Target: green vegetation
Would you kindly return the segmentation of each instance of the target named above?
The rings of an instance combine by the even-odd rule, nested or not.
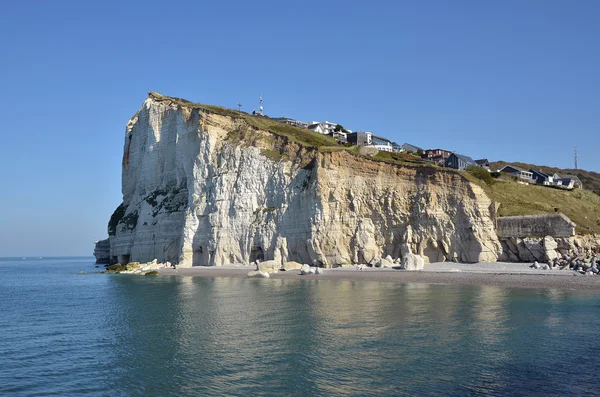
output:
[[[120,264],[112,264],[114,265],[107,266],[106,269],[109,273],[118,273],[124,270],[125,270],[125,266],[124,266]]]
[[[347,133],[348,131],[341,125],[339,124],[338,123],[334,129],[335,132],[342,132]]]
[[[153,207],[153,218],[162,210],[167,213],[171,213],[179,211],[187,205],[188,198],[187,195],[187,188],[173,186],[155,190],[145,198],[146,202]],[[163,196],[162,200],[158,199]]]
[[[136,227],[138,219],[138,212],[136,211],[126,215],[125,214],[127,208],[122,202],[113,213],[109,221],[108,226],[108,233],[110,237],[116,235],[117,227],[119,225],[123,225],[130,230],[132,230]]]
[[[482,168],[459,173],[470,181],[482,187],[494,201],[500,204],[499,216],[535,214],[553,212],[557,209],[578,224],[578,231],[585,233],[600,233],[600,174],[581,170],[566,170],[520,163],[511,163],[525,169],[538,169],[544,172],[577,175],[588,190],[578,189],[568,191],[533,185],[523,185],[511,180],[493,180]],[[158,101],[167,101],[185,107],[199,109],[206,113],[229,117],[234,120],[235,126],[226,139],[233,144],[241,143],[254,144],[259,141],[273,144],[270,148],[261,150],[262,154],[274,161],[279,161],[292,155],[285,150],[288,143],[295,143],[310,149],[316,149],[320,153],[329,153],[343,151],[355,156],[359,156],[372,161],[378,161],[401,166],[418,168],[426,172],[443,171],[435,165],[422,160],[419,154],[385,152],[381,151],[374,156],[361,156],[358,147],[339,144],[334,138],[278,122],[266,116],[254,116],[241,112],[216,106],[196,104],[183,99],[167,97],[154,93],[149,93],[151,97]],[[124,215],[125,209],[117,210],[108,226],[116,226]],[[490,164],[492,169],[498,169],[508,163],[499,162]],[[302,168],[311,169],[316,163],[314,157]],[[146,201],[158,203],[158,196],[149,196]],[[269,132],[271,136],[253,133],[258,130]],[[128,219],[120,222],[129,224],[132,219]],[[305,189],[310,182],[309,178],[304,183]],[[445,168],[443,172],[458,172]],[[266,209],[256,209],[256,215]],[[341,124],[338,130],[344,130]],[[595,195],[591,190],[597,191]]]
[[[168,97],[150,91],[149,96],[155,100],[169,102],[188,108],[200,109],[206,112],[243,120],[252,128],[267,131],[271,133],[308,147],[331,146],[340,146],[334,138],[296,127],[278,122],[266,116],[254,116],[246,113],[211,105],[197,104],[180,98]]]
[[[267,207],[265,208],[258,208],[253,212],[255,216],[256,215],[260,214],[261,212],[266,213],[273,212],[279,209],[276,207]]]
[[[481,167],[475,166],[469,166],[465,168],[466,172],[470,173],[470,174],[486,183],[488,185],[492,185],[496,182],[494,178],[491,176],[490,172],[485,169]]]
[[[128,214],[123,217],[119,223],[120,224],[124,225],[127,229],[132,230],[137,226],[138,218],[138,213],[139,212],[135,211],[133,212]]]
[[[158,276],[159,274],[159,272],[157,271],[150,271],[143,274],[146,276]]]
[[[125,214],[126,208],[124,204],[125,203],[121,203],[113,213],[109,221],[108,226],[108,232],[109,236],[113,236],[116,235],[116,230],[117,226],[124,216]]]
[[[491,199],[500,205],[498,212],[498,216],[530,215],[547,213],[560,212],[564,214],[577,224],[577,232],[583,234],[600,233],[600,196],[584,189],[567,190],[536,185],[526,185],[511,181],[499,180],[491,186],[486,184],[467,173],[462,173],[469,179],[482,186]]]
[[[261,154],[266,157],[275,162],[277,162],[281,161],[284,157],[283,153],[277,150],[269,149],[261,149]]]
[[[498,161],[490,163],[490,168],[493,170],[498,170],[507,165],[513,165],[528,170],[530,169],[539,170],[545,173],[552,174],[556,173],[560,175],[574,175],[578,177],[583,184],[584,188],[592,191],[599,190],[600,192],[600,173],[589,171],[578,169],[580,170],[570,169],[562,169],[554,167],[544,166],[540,166],[526,163],[514,162],[510,163],[502,161]]]
[[[116,273],[116,274],[120,273],[124,271],[131,271],[139,268],[141,263],[137,262],[131,262],[125,265],[117,264],[115,264],[106,267],[107,272],[110,273]]]
[[[417,165],[427,167],[438,167],[432,163],[425,162],[418,156],[412,154],[406,153],[400,153],[383,151],[379,151],[375,156],[370,158],[384,162],[392,164],[401,165]]]
[[[150,91],[149,96],[155,100],[169,102],[184,107],[201,110],[204,112],[233,118],[235,123],[235,128],[228,133],[228,141],[235,144],[244,141],[253,144],[259,139],[265,140],[252,133],[254,129],[268,132],[284,140],[281,144],[296,143],[308,148],[315,148],[322,153],[345,151],[354,155],[359,155],[358,146],[341,145],[332,137],[313,132],[308,130],[278,122],[266,116],[254,116],[247,113],[212,105],[197,104],[180,98],[164,96]],[[423,161],[418,154],[381,152],[377,156],[367,158],[396,165],[411,166],[424,166],[433,167],[434,165]],[[279,161],[287,158],[282,148],[277,148],[274,141],[274,149],[262,149],[262,154],[274,161]],[[343,131],[344,127],[340,125],[338,127]]]

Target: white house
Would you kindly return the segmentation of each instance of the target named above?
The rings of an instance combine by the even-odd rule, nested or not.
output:
[[[392,142],[385,138],[373,135],[372,136],[372,144],[366,146],[376,148],[381,151],[393,152],[394,150]]]
[[[307,123],[297,120],[285,117],[280,117],[282,118],[276,118],[272,119],[274,120],[281,123],[290,125],[305,129],[308,127],[308,123]]]
[[[320,122],[314,121],[308,124],[308,129],[312,131],[320,133],[326,135],[333,135],[333,133],[337,124],[326,121]]]

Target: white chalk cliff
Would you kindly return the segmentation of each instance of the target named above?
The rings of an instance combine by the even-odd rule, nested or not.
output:
[[[177,263],[181,266],[216,266],[231,263],[248,263],[257,259],[298,262],[327,267],[345,264],[367,263],[387,255],[398,258],[413,254],[422,255],[426,262],[455,259],[463,261],[495,261],[502,250],[493,223],[493,205],[482,189],[457,172],[432,167],[391,164],[340,150],[325,150],[298,143],[292,138],[268,128],[269,119],[260,122],[268,127],[260,128],[248,121],[249,116],[238,117],[235,112],[199,105],[151,93],[138,112],[127,124],[123,160],[122,183],[123,202],[111,217],[109,228],[111,257],[120,262],[156,260]]]

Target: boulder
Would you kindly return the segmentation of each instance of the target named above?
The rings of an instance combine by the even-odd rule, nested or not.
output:
[[[545,253],[545,258],[543,258],[547,261],[552,261],[560,256],[557,250],[558,248],[558,243],[551,237],[549,236],[545,236],[543,242]]]
[[[270,278],[270,277],[269,273],[261,271],[251,271],[247,273],[247,277],[256,278]]]
[[[315,270],[315,274],[321,274],[325,271],[322,268],[318,267]]]
[[[283,265],[282,270],[287,271],[298,270],[302,268],[303,264],[294,261],[290,261],[288,262],[284,262]]]
[[[381,259],[379,268],[380,267],[383,268],[391,268],[394,266],[394,262],[392,260],[388,260],[387,257],[382,259]]]
[[[310,266],[306,264],[305,264],[301,266],[300,270],[300,274],[303,275],[309,274],[310,270]]]
[[[402,267],[407,270],[414,271],[423,270],[424,268],[424,260],[421,256],[410,253],[407,253],[402,259]]]
[[[266,260],[268,261],[259,262],[257,268],[258,272],[259,271],[270,273],[274,273],[278,271],[281,267],[281,264],[274,260]]]

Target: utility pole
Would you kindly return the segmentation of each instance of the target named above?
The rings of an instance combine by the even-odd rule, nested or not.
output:
[[[242,104],[240,103],[237,104],[238,108],[238,111],[241,112],[241,110]]]
[[[576,146],[574,148],[574,162],[575,170],[578,170],[578,154]]]

